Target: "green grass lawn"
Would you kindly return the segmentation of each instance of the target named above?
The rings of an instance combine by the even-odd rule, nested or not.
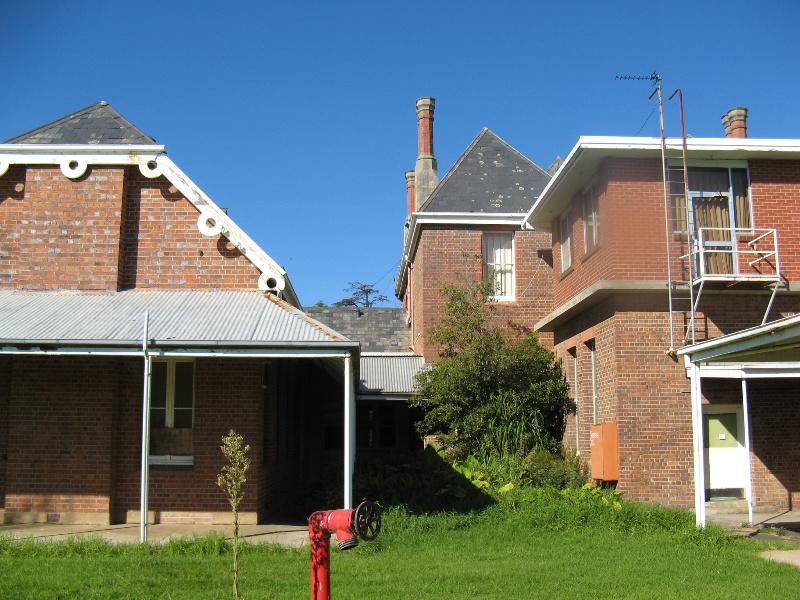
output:
[[[332,551],[332,597],[339,599],[553,598],[792,598],[800,591],[800,568],[761,559],[757,553],[768,546],[748,539],[733,539],[716,527],[698,533],[690,513],[615,500],[613,496],[574,490],[564,495],[553,491],[508,499],[473,514],[446,513],[430,516],[413,516],[396,509],[385,515],[381,537],[352,551]],[[0,541],[0,598],[227,598],[231,596],[230,547],[218,538],[206,538],[192,542],[170,543],[163,547],[111,546],[97,540],[76,540],[58,544]],[[244,599],[309,597],[309,550],[246,545],[241,564],[241,594]]]

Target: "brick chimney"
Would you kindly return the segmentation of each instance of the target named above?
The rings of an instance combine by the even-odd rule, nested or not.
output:
[[[406,185],[407,189],[407,207],[408,215],[411,215],[414,211],[416,207],[415,186],[415,170],[410,170],[405,172]]]
[[[725,130],[727,138],[747,138],[747,119],[748,109],[744,107],[737,107],[729,110],[726,114],[722,116],[722,120]]]
[[[418,156],[414,172],[414,183],[415,194],[414,211],[418,210],[427,199],[438,183],[438,174],[436,158],[433,153],[433,127],[435,99],[431,97],[421,97],[416,102],[416,108],[418,119]]]

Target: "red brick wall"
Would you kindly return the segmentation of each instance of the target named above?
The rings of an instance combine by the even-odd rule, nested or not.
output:
[[[800,382],[794,379],[753,380],[748,383],[748,400],[750,407],[751,452],[753,475],[753,491],[756,505],[776,507],[785,510],[796,508],[800,498],[800,424]]]
[[[577,397],[580,420],[580,454],[587,463],[591,458],[589,431],[593,415],[590,353],[586,341],[595,339],[598,367],[598,422],[619,424],[620,491],[635,499],[687,507],[693,507],[693,460],[690,386],[681,360],[675,361],[666,354],[669,344],[669,318],[666,294],[626,294],[610,298],[585,311],[556,330],[556,353],[563,361],[573,395]],[[789,381],[790,392],[773,392],[768,382],[753,382],[751,409],[753,430],[757,502],[780,507],[790,492],[800,495],[800,490],[789,466],[800,442],[795,425],[797,408],[791,399],[797,385]],[[701,317],[711,338],[760,323],[768,298],[726,294],[707,295],[704,304],[706,318]],[[737,382],[734,390],[726,381],[703,380],[704,397],[715,402],[741,403],[741,392]],[[789,295],[778,298],[772,314],[777,318],[797,302]],[[566,448],[575,448],[574,416],[563,439]],[[575,352],[578,362],[578,383],[574,382],[571,349]],[[758,396],[766,387],[771,390],[764,398]],[[756,422],[760,444],[756,446]],[[788,425],[777,427],[778,421]]]
[[[599,244],[587,253],[585,249],[584,224],[580,194],[574,196],[569,216],[572,226],[572,267],[563,273],[561,269],[561,244],[558,219],[553,222],[554,291],[556,307],[601,280],[667,280],[666,249],[666,236],[662,177],[660,160],[617,159],[607,159],[598,171],[595,184],[601,191],[598,204],[600,228]],[[677,254],[679,248],[673,247],[673,254]]]
[[[207,239],[197,228],[198,211],[162,177],[152,180],[145,177],[134,167],[91,167],[86,175],[76,180],[69,179],[56,167],[15,167],[0,178],[0,227],[5,232],[0,244],[0,286],[24,289],[61,289],[114,290],[138,287],[183,289],[204,288],[256,289],[259,272],[223,235]]]
[[[800,215],[796,209],[800,200],[800,161],[778,161],[754,160],[749,162],[749,169],[751,184],[751,193],[754,215],[754,226],[758,228],[778,228],[778,240],[781,262],[781,270],[784,277],[790,281],[795,281],[800,273]]]
[[[117,375],[113,359],[90,357],[14,356],[12,367],[12,382],[10,395],[7,482],[5,506],[7,512],[88,513],[108,513],[113,473],[113,450],[114,396],[118,386]]]
[[[226,462],[220,450],[223,436],[234,428],[252,448],[248,455],[252,461],[244,491],[245,497],[240,507],[241,512],[256,512],[263,501],[258,492],[261,468],[263,419],[263,394],[261,386],[261,362],[253,359],[197,359],[195,370],[194,464],[188,467],[168,466],[150,466],[150,511],[229,511],[230,507],[224,492],[216,485],[217,475]],[[130,359],[123,364],[125,385],[120,388],[121,406],[116,431],[116,442],[118,470],[114,494],[114,513],[123,516],[127,510],[139,510],[142,387],[143,367],[141,360]]]
[[[580,418],[580,454],[585,461],[591,461],[590,430],[593,418],[591,354],[587,343],[593,339],[596,348],[598,393],[597,422],[619,424],[619,477],[618,490],[635,499],[687,507],[693,506],[691,406],[688,381],[682,366],[664,353],[669,345],[668,315],[663,309],[665,295],[644,295],[609,298],[556,331],[557,355],[568,365],[572,364],[568,350],[574,348],[578,361],[577,399]],[[575,448],[574,422],[564,439],[565,447]],[[571,367],[567,366],[571,383],[574,379]]]
[[[426,226],[421,233],[411,272],[409,290],[411,301],[412,341],[414,352],[425,355],[429,361],[436,359],[436,350],[429,343],[426,332],[441,319],[446,302],[440,291],[447,285],[460,285],[480,281],[483,275],[482,256],[482,233],[479,227]],[[495,302],[494,322],[513,337],[532,331],[534,324],[552,310],[550,237],[547,233],[528,231],[516,231],[514,236],[516,275],[514,302]],[[552,337],[544,332],[541,337],[544,344],[550,346]]]
[[[9,410],[9,402],[11,387],[11,375],[12,357],[8,355],[2,355],[0,358],[0,508],[4,508],[6,487],[6,473],[8,458]]]
[[[596,176],[596,184],[602,191],[599,201],[600,221],[600,244],[587,254],[584,249],[584,227],[580,195],[573,198],[570,216],[572,227],[572,267],[565,273],[561,273],[561,251],[558,221],[553,222],[553,241],[555,292],[556,304],[563,303],[600,280],[667,280],[665,215],[661,167],[659,160],[609,158],[601,165]],[[794,209],[800,195],[800,161],[762,161],[750,161],[751,191],[755,228],[777,228],[782,273],[787,280],[793,281],[800,267],[800,217]],[[678,257],[687,250],[682,236],[674,234],[670,236],[673,279],[680,279],[679,272],[684,265]]]
[[[224,236],[204,237],[197,228],[199,213],[179,192],[170,192],[171,184],[163,177],[149,179],[141,175],[137,169],[129,169],[126,187],[122,269],[120,280],[122,290],[135,287],[184,289],[205,288],[257,289],[258,270]]]
[[[124,172],[123,167],[93,167],[81,178],[74,180],[66,178],[57,167],[38,167],[25,169],[23,181],[20,167],[14,167],[0,179],[5,190],[0,199],[6,198],[0,205],[0,227],[4,232],[0,258],[3,262],[0,286],[27,289],[74,289],[115,290],[117,285],[121,207]],[[16,192],[20,183],[24,185],[23,192]],[[9,188],[15,191],[8,198]]]

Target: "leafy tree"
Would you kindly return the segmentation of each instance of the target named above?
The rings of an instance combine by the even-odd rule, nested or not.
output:
[[[239,514],[238,510],[240,503],[244,496],[243,487],[246,481],[246,475],[251,463],[246,454],[250,449],[250,445],[243,445],[243,437],[232,429],[227,436],[223,436],[221,450],[229,464],[222,467],[217,479],[217,484],[227,493],[233,514],[233,599],[238,600],[239,596]]]
[[[429,340],[440,347],[440,360],[417,376],[417,394],[410,402],[424,413],[416,428],[424,435],[434,435],[461,459],[471,454],[485,459],[510,454],[525,456],[533,450],[560,451],[567,413],[570,407],[567,384],[559,362],[554,362],[553,354],[540,346],[537,336],[532,334],[511,342],[490,322],[495,307],[485,300],[493,295],[489,282],[465,287],[447,286],[441,292],[447,300],[443,316],[430,333]]]
[[[327,307],[328,305],[321,299],[320,299],[312,306],[317,307]]]
[[[348,306],[359,307],[371,307],[378,303],[386,302],[388,299],[386,295],[382,294],[371,284],[365,284],[358,281],[353,281],[342,291],[351,292],[351,296],[334,303],[333,306],[338,307],[344,307]]]

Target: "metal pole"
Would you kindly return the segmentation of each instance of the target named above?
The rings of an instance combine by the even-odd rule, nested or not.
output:
[[[742,378],[742,385],[743,411],[745,437],[745,448],[747,455],[747,478],[746,497],[748,505],[748,521],[752,526],[754,519],[754,507],[752,485],[752,469],[750,453],[751,443],[750,436],[749,407],[747,379]]]
[[[353,504],[353,473],[355,458],[355,398],[352,385],[353,373],[352,360],[350,356],[346,356],[344,360],[344,437],[344,509],[351,509]]]
[[[145,544],[148,540],[148,527],[149,477],[149,449],[150,427],[151,375],[152,361],[148,352],[149,324],[149,312],[145,311],[144,330],[142,350],[144,358],[144,372],[143,395],[142,430],[141,471],[140,502],[140,541]]]

